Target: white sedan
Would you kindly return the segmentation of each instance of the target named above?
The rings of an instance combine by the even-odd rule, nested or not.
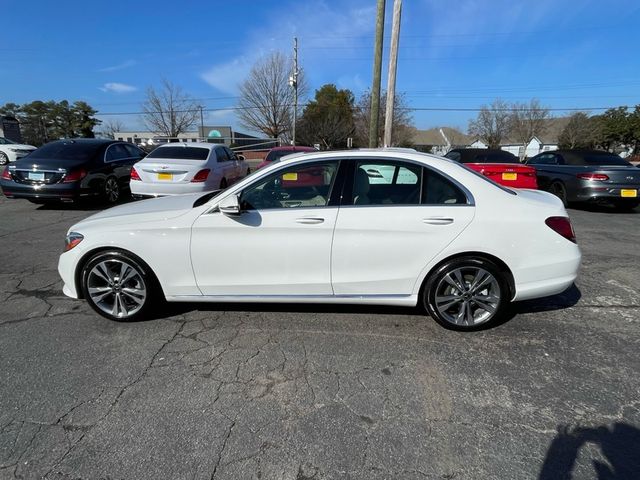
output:
[[[207,143],[168,143],[158,147],[142,160],[136,163],[132,169],[130,186],[132,194],[139,197],[150,197],[212,191],[220,189],[224,189],[250,173],[249,167],[242,157],[237,155],[224,145]]]
[[[469,330],[498,321],[506,315],[509,302],[554,295],[573,285],[582,258],[566,211],[557,197],[543,191],[506,189],[456,162],[431,155],[397,149],[297,154],[256,172],[221,193],[172,196],[115,207],[87,218],[70,228],[59,264],[66,296],[85,299],[96,312],[115,321],[143,318],[165,301],[351,303],[424,307],[434,319],[447,328]]]
[[[11,162],[13,162],[29,154],[38,148],[34,146],[25,144],[19,144],[3,137],[0,137],[0,165],[5,165]]]

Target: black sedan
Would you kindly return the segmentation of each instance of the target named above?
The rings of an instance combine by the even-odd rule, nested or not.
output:
[[[125,142],[101,139],[68,139],[51,142],[42,146],[25,158],[14,162],[3,170],[0,182],[4,195],[9,198],[24,198],[35,203],[44,203],[54,201],[77,201],[84,198],[99,198],[108,203],[116,203],[124,193],[128,193],[131,167],[146,154],[135,145]]]
[[[558,150],[538,154],[526,162],[536,168],[539,188],[546,190],[556,195],[564,202],[565,206],[570,202],[608,203],[622,210],[630,210],[640,205],[640,171],[631,164],[617,155],[603,151],[591,150]]]

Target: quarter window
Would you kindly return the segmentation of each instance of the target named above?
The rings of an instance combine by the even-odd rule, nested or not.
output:
[[[113,144],[108,148],[106,156],[106,161],[109,162],[122,160],[126,158],[130,157],[129,153],[123,144]]]
[[[260,180],[243,191],[240,197],[241,206],[243,210],[261,210],[283,208],[298,208],[321,207],[328,205],[332,187],[335,181],[338,165],[338,161],[325,162],[292,166],[278,171]]]
[[[465,194],[452,182],[443,176],[425,167],[423,175],[422,204],[427,205],[440,205],[463,204],[468,204],[467,199]]]

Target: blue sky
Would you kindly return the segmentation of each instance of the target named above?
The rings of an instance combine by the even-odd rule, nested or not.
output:
[[[238,85],[258,58],[275,50],[290,52],[293,36],[300,38],[300,60],[312,89],[331,82],[358,95],[371,85],[375,0],[221,1],[68,1],[0,0],[3,42],[0,46],[0,103],[55,99],[85,100],[102,112],[138,112],[147,86],[157,85],[161,76],[169,79],[212,109],[234,106]],[[397,85],[411,107],[453,109],[476,108],[498,96],[508,101],[525,101],[535,96],[551,108],[604,107],[640,103],[640,65],[637,58],[640,45],[640,4],[635,0],[404,0]],[[417,128],[449,125],[465,128],[475,112],[418,110],[412,114]],[[239,127],[233,111],[208,112],[205,123]],[[385,64],[387,60],[393,0],[387,0]],[[136,115],[118,117],[129,129],[142,126]],[[383,89],[386,84],[386,67],[383,73]]]

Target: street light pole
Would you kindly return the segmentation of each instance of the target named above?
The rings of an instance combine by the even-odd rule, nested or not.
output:
[[[295,146],[296,144],[296,126],[297,120],[298,98],[298,76],[299,72],[298,67],[298,41],[297,37],[294,37],[294,65],[293,72],[289,80],[289,84],[293,87],[294,91],[294,109],[292,131],[292,145]]]
[[[384,138],[384,147],[391,146],[392,140],[392,132],[395,96],[397,61],[399,38],[402,0],[394,0],[392,28],[392,33],[388,74],[388,79],[386,103]]]

